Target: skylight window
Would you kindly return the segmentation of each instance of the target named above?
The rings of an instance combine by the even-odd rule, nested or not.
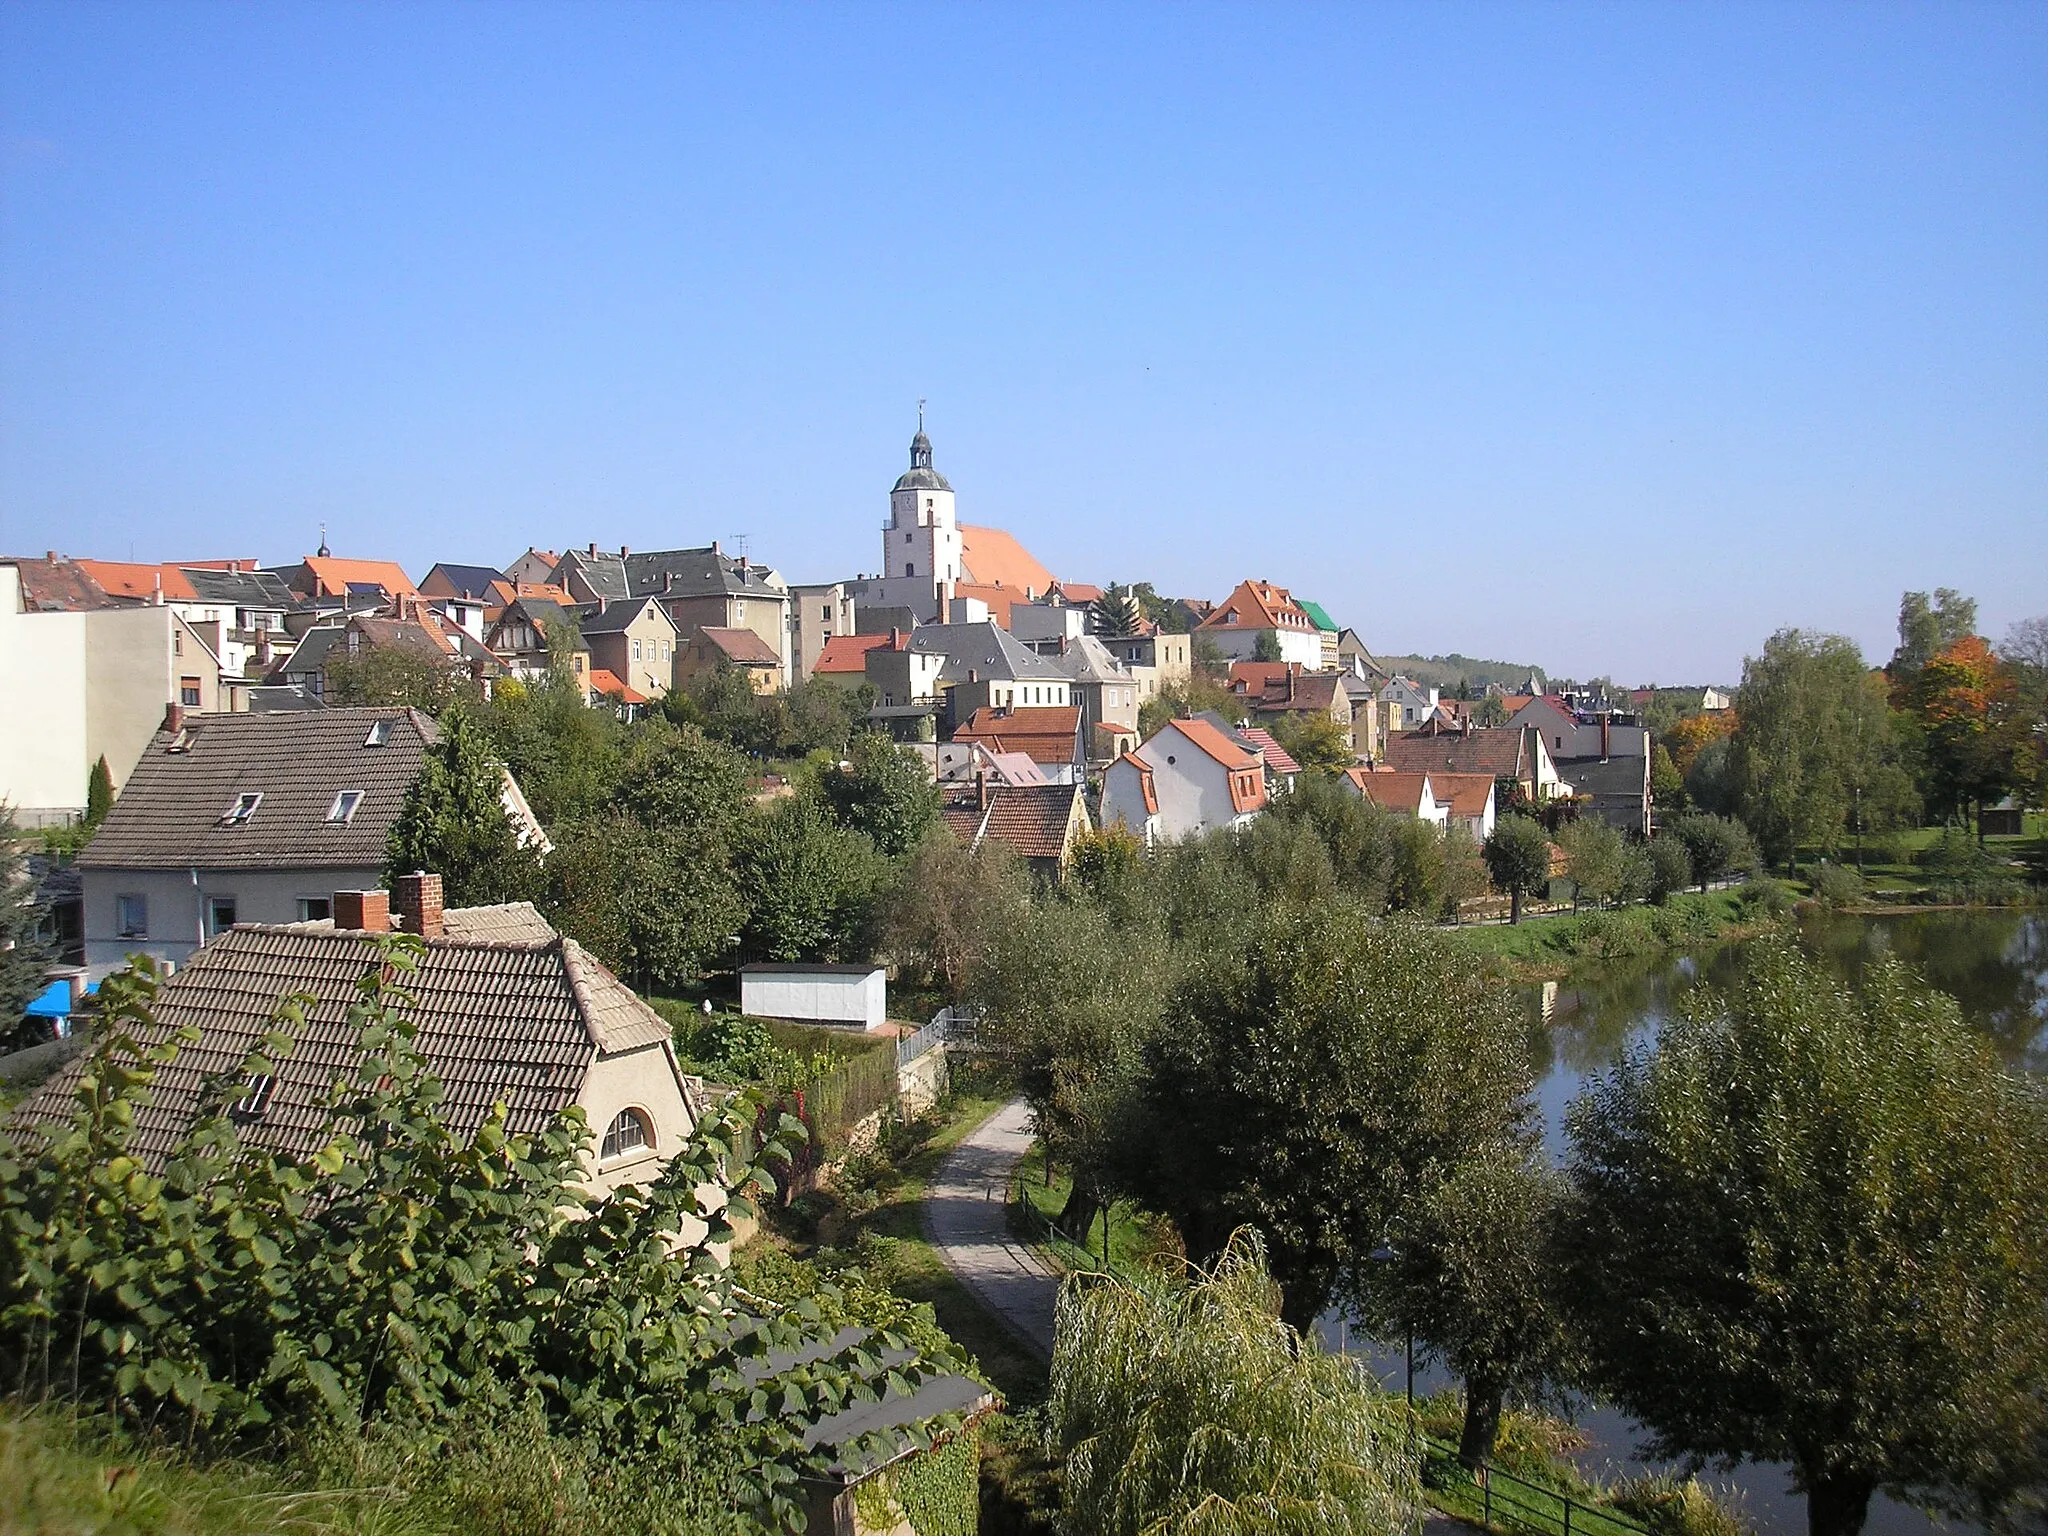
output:
[[[364,797],[364,792],[357,790],[345,790],[338,793],[329,810],[327,821],[331,823],[345,823],[351,821]]]
[[[392,719],[384,718],[373,722],[362,745],[367,748],[377,748],[385,746],[389,741],[393,724]]]
[[[222,819],[224,825],[237,826],[247,823],[260,804],[263,797],[261,791],[240,794],[224,815]]]
[[[267,1110],[274,1091],[275,1077],[270,1074],[256,1074],[251,1077],[245,1094],[230,1106],[230,1116],[237,1121],[254,1121],[262,1119]]]

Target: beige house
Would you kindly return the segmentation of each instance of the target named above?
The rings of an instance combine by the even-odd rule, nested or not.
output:
[[[0,742],[0,797],[25,825],[62,824],[83,814],[92,766],[104,755],[117,790],[123,786],[170,705],[208,714],[235,706],[232,690],[223,684],[221,664],[200,631],[166,605],[115,606],[77,563],[54,557],[0,562],[0,692],[15,727]]]
[[[1131,671],[1141,705],[1164,687],[1186,681],[1191,675],[1192,636],[1185,634],[1161,633],[1133,636],[1096,636],[1106,651]]]
[[[702,1113],[701,1084],[681,1074],[667,1024],[582,947],[553,930],[529,903],[442,911],[438,875],[415,875],[390,894],[382,890],[329,892],[332,917],[299,923],[238,925],[214,938],[161,986],[152,1013],[166,1032],[190,1026],[199,1037],[160,1072],[153,1101],[139,1111],[135,1148],[145,1162],[160,1166],[192,1122],[204,1082],[235,1067],[272,1024],[278,1000],[297,991],[314,997],[295,1049],[280,1060],[275,1073],[251,1079],[237,1117],[248,1140],[290,1154],[311,1155],[322,1103],[336,1072],[352,1066],[359,1048],[346,1020],[361,978],[378,960],[373,936],[401,928],[426,940],[419,969],[403,980],[421,1050],[444,1081],[443,1120],[458,1136],[471,1136],[502,1101],[512,1134],[532,1134],[572,1104],[581,1108],[594,1136],[585,1163],[585,1188],[599,1196],[628,1183],[647,1185],[694,1132]],[[82,1062],[74,1062],[20,1105],[19,1120],[47,1122],[67,1117]]]
[[[784,653],[790,657],[792,681],[813,676],[830,640],[857,634],[855,601],[844,582],[824,584],[802,585],[790,588],[789,620],[792,632]]]
[[[783,675],[781,658],[765,640],[751,630],[706,626],[695,630],[682,645],[677,670],[678,683],[726,666],[744,673],[753,692],[763,694],[780,691]]]
[[[585,612],[579,624],[593,670],[605,671],[636,692],[650,699],[662,697],[674,684],[681,641],[674,624],[660,604],[651,598],[599,601],[595,611]]]

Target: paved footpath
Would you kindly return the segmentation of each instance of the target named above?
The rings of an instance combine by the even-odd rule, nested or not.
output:
[[[1006,1218],[1005,1198],[1009,1173],[1030,1149],[1033,1139],[1028,1105],[1021,1098],[1006,1104],[955,1146],[928,1185],[923,1207],[926,1232],[948,1267],[987,1309],[1042,1355],[1050,1358],[1059,1275],[1011,1235]]]

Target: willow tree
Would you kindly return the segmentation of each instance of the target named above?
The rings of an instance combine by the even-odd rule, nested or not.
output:
[[[1985,1041],[1963,1027],[1955,1002],[1889,960],[1872,967],[1855,993],[1784,939],[1769,944],[1725,1005],[1698,1001],[1665,1027],[1655,1052],[1629,1057],[1587,1093],[1570,1113],[1572,1196],[1558,1230],[1594,1386],[1650,1429],[1655,1456],[1790,1463],[1807,1501],[1812,1536],[1855,1536],[1877,1490],[1985,1517],[2041,1481],[2048,1431],[2048,1098],[2040,1082],[2001,1070]]]
[[[1060,1530],[1090,1536],[1247,1536],[1297,1532],[1307,1536],[1390,1536],[1413,1529],[1419,1490],[1401,1413],[1351,1359],[1327,1354],[1280,1321],[1257,1239],[1245,1232],[1229,1243],[1215,1267],[1189,1276],[1068,1282],[1059,1300],[1048,1410],[1051,1448],[1064,1464]]]

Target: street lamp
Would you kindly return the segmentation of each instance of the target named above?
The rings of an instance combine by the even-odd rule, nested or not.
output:
[[[1406,1331],[1405,1356],[1406,1378],[1406,1398],[1412,1412],[1414,1402],[1414,1333],[1412,1321],[1405,1321]],[[1379,1264],[1393,1264],[1401,1258],[1400,1251],[1392,1246],[1383,1244],[1368,1255],[1369,1261]]]

